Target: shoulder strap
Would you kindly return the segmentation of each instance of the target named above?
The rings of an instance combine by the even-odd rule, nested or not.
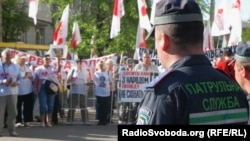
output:
[[[6,79],[5,68],[4,67],[4,63],[2,61],[2,66],[4,74],[4,78]]]

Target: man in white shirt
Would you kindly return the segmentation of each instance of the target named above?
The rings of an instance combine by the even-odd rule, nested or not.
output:
[[[8,113],[7,120],[7,125],[10,136],[18,136],[18,135],[15,130],[15,124],[17,113],[17,105],[18,89],[18,85],[20,82],[20,67],[17,65],[11,62],[11,54],[9,50],[5,50],[1,53],[2,61],[0,64],[0,136],[3,136],[4,118],[5,110],[7,106],[7,115]]]

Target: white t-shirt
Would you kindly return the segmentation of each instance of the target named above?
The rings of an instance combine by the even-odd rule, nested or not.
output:
[[[69,74],[68,72],[68,78],[71,74],[72,76],[71,81],[71,88],[69,92],[71,94],[80,94],[85,95],[87,92],[87,88],[86,84],[88,81],[87,82],[88,78],[88,77],[86,69],[78,70],[75,68],[73,68],[70,72]],[[73,69],[74,70],[73,75],[72,73]]]
[[[95,93],[96,96],[105,97],[110,96],[110,84],[112,80],[110,77],[110,75],[108,75],[107,71],[102,72],[100,71],[96,71],[94,74],[95,91]]]
[[[39,66],[36,68],[34,74],[35,72],[35,76],[38,76],[39,79],[47,80],[51,80],[58,84],[59,86],[60,84],[60,83],[57,77],[57,72],[56,72],[57,70],[52,66],[47,67],[47,68],[43,66],[45,65],[40,65],[42,66]]]
[[[25,95],[30,94],[33,90],[33,83],[32,79],[28,78],[23,78],[24,75],[33,75],[32,72],[28,66],[24,65],[25,66],[20,66],[21,81],[20,82],[19,87],[19,91],[18,95]]]
[[[155,72],[159,72],[158,68],[159,67],[153,64],[152,63],[148,69],[147,71],[146,69],[142,63],[140,63],[136,65],[133,70],[136,71],[142,71]]]

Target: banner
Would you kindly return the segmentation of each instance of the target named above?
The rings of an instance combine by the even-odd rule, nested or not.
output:
[[[114,65],[117,65],[117,58],[118,58],[115,54],[112,54],[108,55],[100,57],[87,59],[83,59],[81,60],[83,65],[83,67],[85,67],[90,70],[93,77],[93,72],[95,71],[95,67],[98,61],[102,60],[105,61],[108,59],[112,59]],[[27,64],[34,67],[35,69],[35,67],[43,64],[43,58],[35,55],[29,54],[28,54],[25,52],[20,51],[13,49],[7,49],[10,50],[11,56],[14,58],[11,60],[15,61],[15,56],[24,55],[28,56],[27,57],[26,60],[26,64]],[[74,66],[75,62],[75,60],[68,60],[64,59],[66,60],[61,60],[61,62],[60,62],[62,66],[61,71],[64,72],[69,72],[70,69]],[[57,68],[57,62],[58,62],[56,57],[52,57],[51,56],[52,60],[51,64],[56,66]]]
[[[120,82],[118,93],[118,101],[121,102],[140,102],[142,99],[145,93],[147,92],[146,85],[151,82],[154,78],[158,76],[158,72],[154,72],[140,71],[142,72],[134,71],[125,71],[121,73]]]

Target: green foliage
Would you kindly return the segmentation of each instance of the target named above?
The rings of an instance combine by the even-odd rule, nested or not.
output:
[[[133,57],[136,41],[136,37],[139,20],[137,0],[123,0],[124,4],[125,14],[121,19],[121,29],[120,34],[116,37],[110,40],[110,32],[113,12],[114,0],[81,0],[81,9],[78,7],[74,7],[74,4],[77,3],[77,0],[42,0],[42,2],[47,2],[51,7],[53,4],[56,9],[52,12],[53,16],[56,20],[55,27],[60,19],[63,10],[68,3],[70,4],[70,15],[68,33],[68,45],[70,45],[73,22],[77,21],[79,25],[82,41],[77,47],[76,51],[81,58],[88,58],[90,55],[91,48],[95,48],[98,56],[114,53],[120,54],[122,52],[126,55]],[[207,1],[197,0],[201,5],[201,7],[206,13],[208,10],[208,6]],[[147,6],[148,15],[150,18],[151,8],[151,0],[146,0]],[[147,48],[154,48],[154,42],[152,38],[147,41]],[[91,45],[91,38],[94,34],[95,38],[94,43],[95,44]],[[74,51],[73,50],[69,48],[70,51]]]
[[[242,37],[242,41],[250,41],[250,28],[246,28],[248,29],[243,30]]]
[[[28,6],[24,3],[21,3],[15,0],[1,0],[2,8],[2,17],[3,35],[3,41],[8,42],[13,42],[18,41],[18,37],[19,37],[21,33],[26,32],[28,29],[28,25],[30,24],[28,16],[26,11],[27,7]]]
[[[137,28],[139,20],[138,15],[137,0],[132,0],[124,1],[124,5],[125,13],[124,17],[121,18],[121,31],[119,35],[113,39],[110,39],[110,32],[113,12],[113,8],[114,0],[81,0],[81,9],[76,8],[72,6],[74,1],[75,0],[68,1],[70,0],[42,0],[42,2],[47,3],[51,6],[54,5],[54,9],[53,16],[56,20],[54,24],[55,24],[55,28],[61,17],[63,10],[68,3],[70,4],[70,15],[68,33],[68,46],[70,43],[73,24],[74,20],[78,22],[82,39],[82,41],[77,47],[76,51],[81,58],[87,58],[90,56],[90,52],[91,48],[95,47],[99,56],[115,53],[119,54],[122,52],[131,56],[133,55],[135,46]],[[95,38],[94,43],[95,44],[91,45],[91,38],[94,34]],[[148,15],[150,15],[150,8],[151,6],[148,0]],[[70,51],[74,51],[70,48],[69,49]],[[149,42],[150,47],[151,46]]]

